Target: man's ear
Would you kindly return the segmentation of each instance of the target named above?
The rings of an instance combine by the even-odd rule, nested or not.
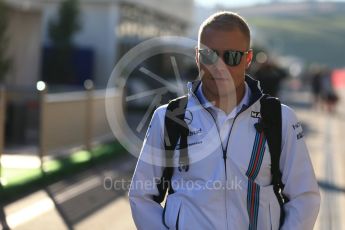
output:
[[[248,69],[252,61],[253,57],[253,51],[254,50],[250,49],[247,54],[246,57],[246,69]]]

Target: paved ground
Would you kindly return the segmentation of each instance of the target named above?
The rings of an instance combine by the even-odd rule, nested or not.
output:
[[[133,171],[137,160],[133,157],[128,155],[115,160],[98,166],[65,180],[56,183],[43,190],[38,191],[5,207],[8,223],[11,228],[20,230],[31,229],[54,229],[58,230],[69,229],[135,229],[134,225],[130,217],[130,211],[126,197],[127,189]]]
[[[344,139],[345,133],[345,89],[338,92],[342,99],[337,108],[336,112],[332,113],[314,107],[310,107],[310,95],[306,93],[299,93],[282,96],[294,105],[299,118],[302,122],[306,136],[306,140],[310,155],[320,187],[321,197],[321,209],[314,229],[327,230],[337,229],[338,230],[345,229],[345,177],[345,167],[344,169],[345,157]]]
[[[78,229],[82,230],[95,229],[116,229],[120,230],[135,229],[134,225],[131,219],[130,210],[126,196],[126,190],[119,189],[120,184],[128,185],[136,161],[135,157],[128,156],[73,176],[69,179],[54,184],[48,188],[37,192],[5,207],[8,222],[12,229],[20,230],[29,229]],[[337,113],[331,114],[310,108],[309,95],[304,93],[283,93],[283,98],[287,101],[291,102],[303,124],[311,157],[320,186],[322,198],[322,207],[314,229],[330,230],[335,229],[340,230],[345,228],[345,170],[343,166],[345,162],[344,138],[345,134],[345,106],[340,105]],[[116,180],[116,189],[107,189],[114,186]],[[345,93],[341,96],[345,100]]]

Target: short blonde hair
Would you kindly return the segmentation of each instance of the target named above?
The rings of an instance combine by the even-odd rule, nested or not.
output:
[[[200,48],[200,42],[205,30],[209,28],[223,30],[231,30],[238,29],[247,37],[248,41],[248,46],[250,46],[251,39],[251,35],[250,30],[248,24],[245,19],[236,13],[228,11],[223,11],[210,15],[200,26],[198,36],[198,45]]]

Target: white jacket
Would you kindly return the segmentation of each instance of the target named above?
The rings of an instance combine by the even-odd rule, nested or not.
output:
[[[279,229],[280,207],[271,185],[270,156],[269,150],[264,138],[254,129],[254,124],[258,122],[258,113],[260,109],[260,99],[262,95],[257,81],[246,76],[246,81],[251,91],[251,104],[235,118],[228,143],[227,158],[224,160],[218,132],[212,116],[204,109],[190,87],[189,89],[187,109],[191,112],[187,122],[190,132],[188,138],[190,166],[187,172],[174,169],[172,180],[174,192],[167,196],[165,209],[152,198],[159,193],[154,181],[161,178],[164,167],[164,118],[167,105],[161,106],[155,111],[150,124],[133,177],[129,193],[129,197],[133,218],[138,229],[156,230],[165,229],[215,229],[219,230],[226,229],[244,230],[251,229]],[[293,110],[283,104],[282,109],[282,151],[280,161],[280,169],[282,173],[282,180],[285,185],[283,193],[289,198],[289,202],[284,205],[285,213],[285,220],[281,229],[307,230],[312,229],[318,214],[320,203],[320,198],[318,186],[303,136],[302,129]],[[175,155],[179,156],[179,151],[175,150]]]

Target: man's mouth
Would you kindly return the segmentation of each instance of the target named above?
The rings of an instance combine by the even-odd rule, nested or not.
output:
[[[227,80],[229,80],[231,77],[230,73],[227,71],[219,71],[215,72],[212,76],[211,75],[212,79],[219,81],[218,80],[222,81]]]
[[[221,81],[229,80],[229,76],[221,76],[217,75],[219,76],[212,76],[212,80]]]

